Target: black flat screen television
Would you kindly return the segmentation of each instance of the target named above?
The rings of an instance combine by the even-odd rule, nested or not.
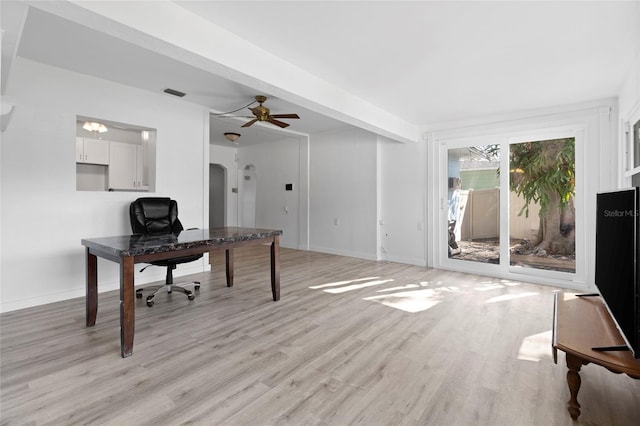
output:
[[[597,194],[596,247],[595,283],[609,311],[635,358],[640,358],[640,268],[640,215],[640,187]]]

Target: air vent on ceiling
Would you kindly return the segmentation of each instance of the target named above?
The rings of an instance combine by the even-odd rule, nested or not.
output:
[[[164,90],[165,93],[173,95],[178,97],[182,97],[185,96],[185,93],[172,89],[168,88]]]

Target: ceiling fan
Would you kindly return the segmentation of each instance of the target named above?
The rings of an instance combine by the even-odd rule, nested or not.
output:
[[[247,108],[252,112],[255,117],[250,121],[240,127],[248,127],[259,121],[266,122],[273,124],[282,128],[288,127],[290,124],[277,120],[282,118],[291,119],[299,119],[300,117],[296,114],[271,114],[269,109],[262,104],[267,100],[266,96],[258,95],[254,99],[260,104],[253,108]]]

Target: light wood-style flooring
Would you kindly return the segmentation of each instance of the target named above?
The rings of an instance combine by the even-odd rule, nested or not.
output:
[[[119,353],[119,292],[100,293],[97,326],[85,328],[84,298],[1,314],[1,385],[0,416],[2,425],[353,425],[637,425],[640,420],[640,382],[593,365],[583,367],[579,399],[583,411],[577,423],[572,422],[565,406],[569,397],[563,353],[555,366],[550,351],[554,288],[394,263],[373,261],[281,248],[281,301],[272,302],[269,281],[268,246],[236,250],[235,288],[225,287],[223,257],[216,258],[212,272],[189,276],[202,281],[202,288],[193,303],[179,293],[158,296],[153,308],[138,299],[133,356],[122,360]]]

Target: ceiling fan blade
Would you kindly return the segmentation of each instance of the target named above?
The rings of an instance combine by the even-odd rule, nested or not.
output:
[[[248,127],[252,125],[259,120],[257,119],[254,118],[254,119],[248,122],[241,126],[242,127]]]
[[[295,119],[299,119],[300,117],[296,114],[272,114],[271,117],[276,118],[282,118]]]
[[[288,127],[290,125],[287,123],[285,123],[281,121],[275,120],[272,115],[271,117],[269,117],[267,121],[273,124],[282,128]]]

